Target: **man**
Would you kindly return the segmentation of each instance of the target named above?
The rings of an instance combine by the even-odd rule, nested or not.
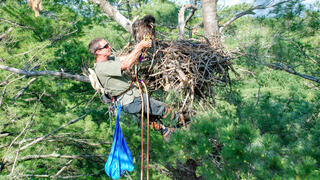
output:
[[[143,49],[149,48],[153,45],[151,40],[143,40],[139,42],[131,52],[127,55],[123,57],[111,57],[111,50],[110,46],[107,41],[101,38],[98,38],[91,41],[89,45],[89,49],[91,54],[95,56],[96,62],[94,66],[94,69],[99,80],[102,85],[108,94],[116,99],[122,106],[123,111],[132,114],[137,114],[141,113],[141,105],[142,103],[139,90],[134,84],[130,78],[123,71],[127,69],[133,65],[138,59]],[[149,109],[150,115],[165,117],[172,110],[163,103],[152,98],[149,98]],[[151,122],[151,127],[157,130],[161,130],[165,140],[168,140],[173,129],[171,128],[167,128],[164,126],[155,122]],[[179,113],[174,113],[172,118],[174,118],[179,121],[179,119],[184,120],[182,115],[179,115]],[[146,97],[143,93],[143,97],[145,104],[145,113],[147,108]]]

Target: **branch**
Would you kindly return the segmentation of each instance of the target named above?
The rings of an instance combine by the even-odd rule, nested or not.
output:
[[[60,169],[54,176],[54,178],[55,178],[61,174],[72,162],[74,160],[71,160],[67,162],[65,166]]]
[[[19,177],[21,178],[23,178],[21,177],[30,179],[31,177],[40,178],[48,178],[53,179],[51,178],[66,179],[79,179],[81,177],[88,177],[97,176],[103,171],[105,170],[103,169],[102,169],[97,172],[98,173],[92,174],[86,174],[80,175],[64,176],[59,176],[45,175],[41,175],[29,174],[14,176],[14,179]]]
[[[293,69],[286,67],[285,67],[279,63],[274,63],[272,64],[265,64],[270,68],[271,68],[275,70],[282,70],[288,72],[288,73],[296,75],[308,80],[313,81],[320,84],[320,79],[317,78],[309,75],[302,74],[297,72]]]
[[[53,153],[52,154],[42,155],[28,155],[23,157],[19,159],[18,158],[18,162],[26,161],[36,159],[49,159],[53,158],[70,159],[81,159],[91,157],[104,157],[104,155],[64,155]],[[7,165],[9,166],[13,164],[13,162],[8,162]]]
[[[12,101],[14,101],[20,97],[24,92],[24,91],[28,89],[29,87],[37,78],[34,78],[32,79],[28,82],[26,86],[25,86],[13,97]]]
[[[193,15],[194,13],[198,8],[198,7],[192,4],[185,4],[187,5],[183,5],[179,12],[178,17],[178,22],[179,36],[181,40],[184,40],[185,38],[185,32],[184,30],[187,23]],[[189,9],[190,7],[191,11],[187,18],[185,20],[184,18],[185,10]]]
[[[244,11],[237,14],[225,23],[219,28],[219,32],[222,33],[222,32],[226,26],[227,26],[239,18],[248,14],[256,14],[252,11],[260,9],[265,9],[274,7],[282,4],[285,3],[289,2],[291,0],[287,0],[285,1],[279,2],[275,4],[271,5],[258,5],[254,7]]]
[[[99,6],[102,11],[107,14],[107,16],[111,18],[117,22],[120,25],[128,32],[131,34],[132,30],[131,26],[132,24],[132,22],[120,13],[116,7],[114,7],[105,0],[91,0],[89,1]]]
[[[0,35],[0,40],[1,40],[9,33],[14,29],[11,27],[7,30],[7,31]]]
[[[1,21],[8,23],[16,27],[24,28],[34,30],[36,30],[32,27],[27,26],[17,23],[18,22],[14,22],[10,20],[2,18],[0,18]]]
[[[15,68],[6,66],[0,64],[0,69],[1,69],[12,72],[18,74],[20,74],[25,75],[30,77],[31,76],[43,76],[47,75],[54,76],[59,78],[63,78],[70,79],[83,82],[90,82],[88,78],[86,76],[76,75],[71,74],[63,72],[49,71],[29,71]]]
[[[69,125],[74,123],[84,118],[89,114],[87,113],[81,116],[76,119],[70,120],[67,124],[63,125],[60,127],[52,131],[46,135],[38,138],[22,147],[22,148],[19,149],[22,150],[23,150],[34,144],[35,144],[45,139],[51,135],[55,133]]]

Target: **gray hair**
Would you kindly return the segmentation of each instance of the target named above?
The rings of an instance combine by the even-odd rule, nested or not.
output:
[[[95,38],[97,39],[93,39],[89,44],[89,50],[91,54],[95,57],[96,57],[96,51],[101,48],[102,48],[100,43],[98,42],[104,39],[102,38]]]

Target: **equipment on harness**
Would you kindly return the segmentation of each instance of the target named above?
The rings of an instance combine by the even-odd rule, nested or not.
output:
[[[100,81],[97,76],[94,70],[90,68],[88,68],[88,77],[90,81],[91,85],[96,91],[101,93],[102,95],[100,97],[101,101],[105,104],[108,104],[112,102],[113,100],[111,95],[107,92],[106,92],[105,88],[101,85]]]
[[[112,148],[107,161],[105,165],[105,172],[113,179],[119,179],[122,174],[126,171],[132,172],[134,168],[133,163],[133,159],[130,151],[123,135],[120,125],[119,121],[121,110],[121,105],[119,104],[118,106],[117,119]]]

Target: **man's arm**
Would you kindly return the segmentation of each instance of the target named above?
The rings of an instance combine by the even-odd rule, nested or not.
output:
[[[121,70],[124,70],[130,67],[138,58],[141,53],[141,51],[145,48],[150,48],[152,45],[152,40],[147,40],[149,41],[142,40],[141,42],[137,44],[135,48],[125,57],[123,61],[121,61]]]

